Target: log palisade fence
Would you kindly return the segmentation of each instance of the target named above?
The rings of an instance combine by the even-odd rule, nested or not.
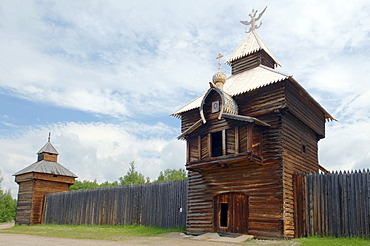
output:
[[[139,185],[131,185],[85,190],[72,191],[52,194],[47,194],[45,200],[43,223],[103,225],[127,225],[136,224],[148,226],[156,226],[166,228],[186,227],[188,195],[188,180],[182,180]],[[295,237],[302,237],[316,235],[342,237],[361,237],[370,238],[370,170],[365,171],[339,172],[323,174],[294,174],[293,179],[294,203],[295,211],[294,215]]]
[[[294,187],[296,212],[295,217],[296,231],[295,237],[300,237],[316,235],[324,236],[347,237],[361,237],[370,238],[370,171],[365,171],[339,172],[324,174],[314,174],[306,175],[296,174],[294,177]]]
[[[163,182],[139,185],[130,185],[84,190],[73,191],[51,194],[46,195],[43,223],[69,224],[106,225],[130,225],[135,224],[149,226],[156,226],[166,228],[185,228],[186,224],[187,198],[188,180]]]

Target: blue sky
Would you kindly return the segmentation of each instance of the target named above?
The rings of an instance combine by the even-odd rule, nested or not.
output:
[[[180,132],[180,120],[168,115],[208,89],[208,82],[217,70],[217,53],[222,52],[227,59],[245,37],[245,27],[238,22],[249,19],[248,15],[253,8],[261,10],[268,6],[262,19],[263,25],[257,31],[283,67],[278,70],[291,75],[326,109],[339,121],[327,123],[325,139],[319,142],[319,154],[320,164],[331,170],[364,169],[370,166],[370,66],[370,3],[364,0],[342,1],[285,1],[241,1],[237,0],[173,1],[158,0],[150,3],[144,0],[130,1],[10,1],[0,0],[0,157],[2,161],[0,168],[4,177],[3,188],[11,189],[14,196],[17,192],[17,185],[11,175],[36,161],[36,152],[47,142],[48,132],[52,131],[52,142],[60,154],[59,162],[83,179],[103,181],[114,181],[127,172],[129,161],[135,161],[139,171],[152,179],[156,178],[162,169],[185,167],[185,143],[176,139]],[[223,65],[223,72],[230,74],[228,65]]]

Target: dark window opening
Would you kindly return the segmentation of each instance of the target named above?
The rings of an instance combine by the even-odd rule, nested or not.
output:
[[[228,225],[228,203],[221,203],[220,206],[221,204],[220,213],[220,226],[223,227],[227,227]]]
[[[216,132],[211,134],[212,153],[212,157],[222,156],[222,132]]]
[[[304,153],[304,155],[307,151],[307,146],[304,144],[302,144],[302,153]]]

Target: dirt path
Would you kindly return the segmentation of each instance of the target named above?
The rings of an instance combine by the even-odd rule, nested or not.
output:
[[[0,245],[3,246],[64,246],[112,246],[123,245],[127,246],[134,245],[134,246],[141,245],[176,246],[187,246],[191,245],[208,246],[225,246],[248,245],[255,245],[276,246],[280,245],[287,246],[300,245],[295,242],[260,240],[254,240],[249,242],[245,242],[240,244],[220,242],[214,242],[198,240],[181,236],[180,233],[174,232],[168,234],[152,237],[129,237],[121,241],[88,240],[83,239],[54,238],[29,235],[13,234],[0,233]],[[15,224],[4,224],[0,226],[0,230],[11,227]]]

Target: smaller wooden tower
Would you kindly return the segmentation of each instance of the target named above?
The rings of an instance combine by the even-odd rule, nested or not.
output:
[[[47,194],[68,191],[70,186],[74,183],[77,176],[57,162],[58,153],[50,142],[50,134],[48,141],[40,150],[37,154],[38,154],[37,162],[34,163],[14,174],[15,178],[15,182],[17,182],[19,186],[18,199],[16,215],[16,224],[24,224],[26,225],[41,224],[44,204],[44,196]]]

